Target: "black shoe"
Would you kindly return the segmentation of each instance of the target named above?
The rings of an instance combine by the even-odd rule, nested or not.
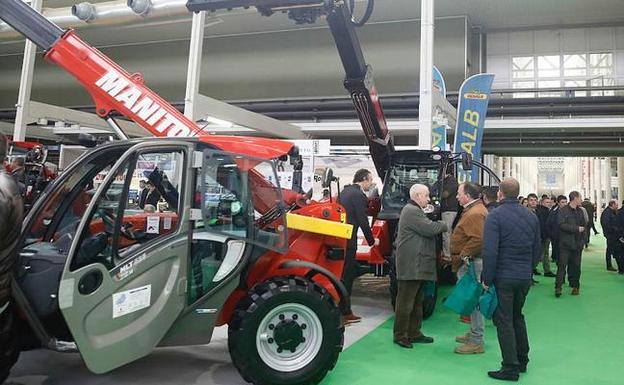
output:
[[[527,365],[526,363],[524,364],[519,364],[518,367],[518,371],[521,373],[526,373],[527,371]]]
[[[555,289],[555,295],[557,298],[561,297],[562,293],[562,291],[559,287],[558,289]]]
[[[536,269],[534,269],[533,272],[534,275],[538,275],[538,276],[542,274]]]
[[[488,376],[495,379],[507,381],[518,381],[519,377],[519,375],[517,371],[508,370],[502,369],[501,369],[497,371],[490,371],[488,372]]]
[[[546,277],[556,277],[556,274],[553,273],[549,271],[547,272],[545,272],[544,275]]]
[[[615,268],[611,266],[607,266],[607,271],[617,271],[617,269],[615,269]]]
[[[399,339],[401,340],[394,340],[393,342],[403,348],[412,349],[413,347],[413,346],[408,340],[404,339]]]
[[[624,275],[624,271],[618,271],[618,274],[623,275]]]
[[[538,284],[540,282],[532,278],[532,285]]]
[[[431,337],[423,335],[423,336],[416,338],[410,338],[409,341],[411,343],[420,343],[427,344],[435,342],[433,341],[435,340]]]

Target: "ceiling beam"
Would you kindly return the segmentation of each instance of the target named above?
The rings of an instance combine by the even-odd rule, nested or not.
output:
[[[60,142],[63,138],[54,134],[51,130],[38,127],[27,127],[26,132],[26,139],[45,140],[55,141]],[[14,124],[12,123],[0,121],[0,132],[5,135],[12,137],[14,130]]]
[[[267,136],[288,139],[307,139],[306,135],[298,126],[243,109],[210,97],[199,94],[195,101],[193,120],[198,121],[206,119],[208,117],[213,117],[241,126],[249,128],[241,131],[251,133],[251,129]],[[239,129],[233,129],[225,128],[213,130],[226,133],[232,133]],[[209,130],[213,131],[211,127]]]
[[[52,105],[33,101],[29,101],[28,120],[24,123],[29,124],[38,123],[40,119],[44,119],[54,121],[61,121],[70,124],[76,124],[88,128],[103,130],[114,134],[114,132],[107,122],[95,114]],[[135,123],[123,120],[118,120],[117,123],[129,137],[147,137],[152,135]]]

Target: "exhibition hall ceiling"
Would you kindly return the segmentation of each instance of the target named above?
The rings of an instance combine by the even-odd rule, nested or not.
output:
[[[450,17],[467,15],[472,25],[486,31],[508,29],[543,28],[541,27],[556,28],[579,25],[600,27],[605,25],[624,24],[624,1],[616,0],[573,1],[565,0],[435,0],[436,17]],[[146,19],[137,24],[125,26],[121,28],[93,27],[82,33],[93,45],[118,45],[189,38],[189,16],[179,16],[166,21]],[[253,34],[290,29],[303,28],[294,24],[284,15],[277,15],[268,20],[260,16],[253,10],[240,10],[225,12],[208,18],[206,36],[213,37],[246,34]],[[396,22],[420,18],[420,0],[375,0],[375,10],[371,23]],[[8,38],[0,34],[0,55],[22,52],[23,48],[17,37]],[[78,0],[44,0],[44,8],[53,8],[68,7],[79,2]],[[365,0],[357,0],[359,10],[361,14]],[[325,24],[319,23],[311,28],[324,28]],[[96,0],[91,3],[98,3],[103,1]]]

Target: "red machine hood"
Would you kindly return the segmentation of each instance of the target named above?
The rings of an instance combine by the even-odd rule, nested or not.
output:
[[[283,140],[263,138],[240,136],[207,135],[209,136],[201,136],[200,140],[218,147],[224,151],[231,152],[267,160],[274,159],[289,153],[294,145],[293,143]]]

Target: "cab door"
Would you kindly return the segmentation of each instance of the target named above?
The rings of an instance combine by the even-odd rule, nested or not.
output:
[[[137,144],[123,154],[107,174],[98,176],[93,180],[94,195],[80,222],[63,272],[59,290],[59,306],[88,369],[96,373],[106,372],[149,354],[171,327],[185,306],[187,261],[189,250],[189,203],[192,199],[189,184],[193,148],[191,144],[173,140]],[[142,205],[137,197],[141,194],[139,185],[149,188]]]

